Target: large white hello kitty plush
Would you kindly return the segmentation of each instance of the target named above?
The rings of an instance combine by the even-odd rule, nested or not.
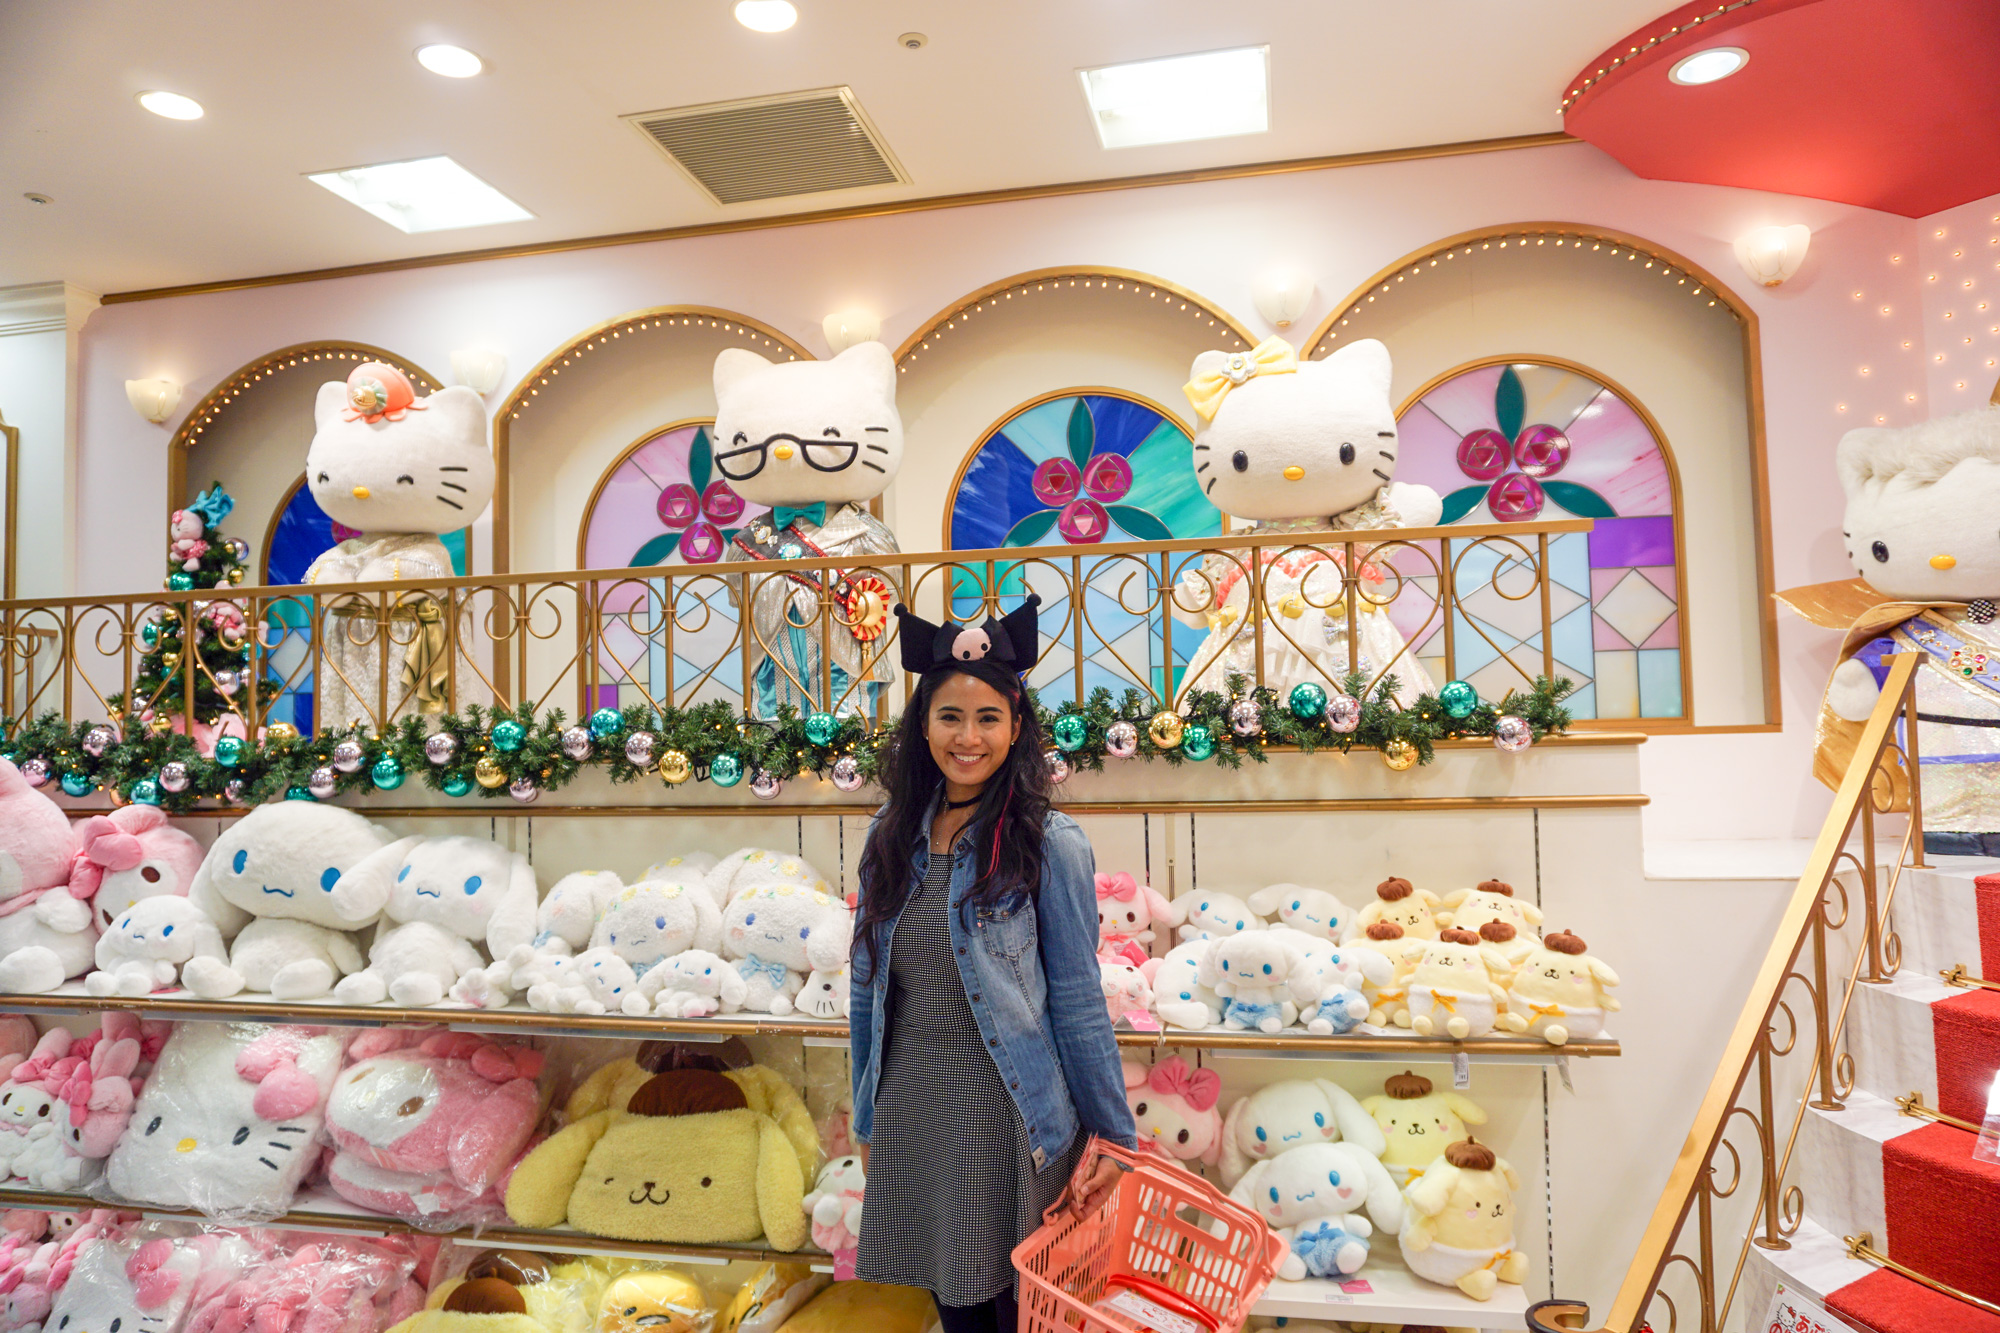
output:
[[[794,1011],[795,1001],[813,964],[808,949],[814,935],[852,937],[851,913],[838,899],[817,890],[791,885],[745,889],[731,902],[723,920],[723,953],[733,962],[746,987],[744,1009],[781,1016]]]
[[[403,1006],[435,1005],[448,994],[472,1004],[485,1004],[505,993],[483,985],[486,966],[532,940],[538,888],[528,859],[484,838],[463,836],[419,837],[399,839],[375,851],[342,875],[334,893],[359,903],[382,902],[381,915],[366,968],[339,981],[334,997],[346,1003],[373,1004],[388,998]]]
[[[383,730],[403,712],[441,713],[485,700],[478,672],[464,649],[472,627],[468,612],[455,627],[443,623],[438,602],[422,590],[422,580],[453,577],[456,571],[439,535],[470,526],[491,500],[495,477],[484,402],[473,389],[453,385],[418,401],[406,375],[384,363],[363,363],[342,382],[322,383],[315,402],[315,432],[306,460],[308,488],[321,509],[337,523],[361,532],[318,557],[305,574],[308,585],[387,581],[414,583],[410,591],[398,595],[385,683],[380,629],[357,633],[334,605],[323,638],[327,660],[316,676],[325,728],[361,723]],[[375,717],[379,688],[386,683],[388,715]],[[450,640],[459,641],[454,699]]]
[[[286,801],[258,807],[218,836],[190,887],[189,899],[212,919],[233,909],[254,917],[233,939],[227,964],[196,956],[182,968],[182,984],[204,999],[226,998],[244,990],[265,991],[282,1000],[311,998],[331,993],[339,977],[360,971],[365,963],[349,932],[374,925],[386,901],[386,884],[341,886],[342,876],[390,841],[386,833],[352,811],[305,801]]]
[[[107,1161],[106,1182],[122,1199],[174,1207],[192,1207],[211,1214],[282,1213],[316,1162],[327,1096],[341,1063],[348,1036],[338,1030],[245,1023],[191,1022],[177,1026],[138,1099],[129,1127]]]
[[[85,978],[85,989],[90,995],[138,997],[177,986],[183,966],[196,958],[205,958],[220,966],[226,966],[227,950],[220,930],[201,907],[183,897],[160,896],[138,900],[107,926],[95,945],[96,969]]]
[[[1395,1234],[1404,1222],[1401,1192],[1376,1156],[1355,1143],[1312,1143],[1251,1166],[1231,1191],[1231,1199],[1257,1212],[1286,1243],[1287,1249],[1276,1276],[1295,1281],[1310,1277],[1346,1277],[1358,1270],[1369,1255],[1369,1240],[1376,1226]]]
[[[1275,336],[1249,352],[1205,352],[1195,359],[1186,391],[1199,420],[1192,450],[1198,481],[1213,504],[1233,516],[1258,520],[1248,531],[1256,535],[1296,534],[1302,544],[1328,533],[1431,526],[1442,516],[1441,500],[1431,488],[1393,481],[1399,445],[1388,350],[1378,340],[1358,340],[1317,361],[1299,362],[1290,344]],[[1244,553],[1210,555],[1186,572],[1174,592],[1175,616],[1210,631],[1190,664],[1187,688],[1227,693],[1230,674],[1258,680],[1255,616],[1262,613],[1262,683],[1284,696],[1301,681],[1336,687],[1349,672],[1348,575],[1359,580],[1357,667],[1371,683],[1384,672],[1397,677],[1396,701],[1406,707],[1434,687],[1385,612],[1397,585],[1357,549],[1358,569],[1343,572],[1343,548],[1264,547],[1253,566]]]
[[[57,1293],[42,1328],[67,1333],[177,1333],[197,1297],[228,1279],[251,1259],[251,1246],[228,1234],[193,1236],[150,1234],[144,1229],[128,1238],[109,1236],[79,1251],[68,1279]]]
[[[76,842],[67,818],[56,804],[31,786],[12,762],[0,757],[0,993],[42,993],[56,989],[66,979],[89,971],[93,959],[96,931],[88,899],[96,884],[94,877],[75,875]]]
[[[859,566],[899,550],[894,534],[866,508],[894,478],[903,454],[903,427],[895,405],[896,368],[891,352],[877,341],[854,345],[831,360],[772,363],[745,348],[724,349],[715,360],[715,466],[741,498],[771,510],[747,522],[727,552],[733,561],[852,557]],[[897,665],[882,644],[894,598],[888,582],[879,575],[857,573],[748,577],[752,596],[754,714],[771,718],[780,704],[803,709],[858,709],[871,706]],[[831,654],[831,697],[822,698],[822,614],[833,616],[824,642]]]
[[[1268,1084],[1233,1103],[1224,1119],[1221,1161],[1222,1183],[1232,1189],[1251,1165],[1311,1143],[1350,1141],[1378,1158],[1386,1149],[1386,1140],[1375,1122],[1348,1091],[1325,1079],[1298,1079]]]
[[[1938,854],[2000,856],[2000,762],[1993,758],[2000,719],[2000,624],[1996,624],[1995,599],[2000,597],[2000,545],[1992,518],[2000,498],[2000,407],[1989,407],[1912,426],[1850,430],[1839,442],[1835,462],[1846,499],[1841,537],[1859,579],[1792,590],[1782,598],[1816,623],[1845,631],[1844,658],[1829,681],[1819,722],[1815,774],[1829,786],[1839,786],[1888,671],[1888,656],[1904,652],[1920,654],[1916,686],[1925,850]],[[1899,777],[1894,792],[1896,808],[1907,808],[1907,791]]]

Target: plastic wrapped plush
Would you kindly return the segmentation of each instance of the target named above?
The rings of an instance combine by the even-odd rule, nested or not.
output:
[[[389,1243],[286,1235],[279,1239],[279,1248],[215,1290],[199,1296],[184,1325],[185,1333],[376,1333],[409,1317],[423,1306],[424,1286],[413,1278],[418,1258],[407,1247]],[[258,1232],[245,1235],[254,1242]]]
[[[701,1287],[685,1274],[625,1258],[554,1255],[518,1250],[471,1251],[463,1271],[437,1282],[421,1311],[396,1327],[393,1333],[709,1333],[716,1317]],[[447,1265],[455,1269],[460,1251],[454,1251]]]
[[[188,1021],[175,1029],[134,1107],[130,1124],[107,1162],[105,1183],[119,1199],[199,1210],[220,1217],[271,1215],[285,1211],[318,1157],[326,1101],[348,1039],[342,1032],[310,1027]]]
[[[180,1333],[190,1310],[199,1298],[238,1278],[243,1268],[257,1257],[258,1246],[230,1233],[195,1234],[185,1227],[148,1226],[123,1239],[107,1239],[84,1250],[54,1301],[44,1327],[95,1333],[122,1321],[137,1333]]]

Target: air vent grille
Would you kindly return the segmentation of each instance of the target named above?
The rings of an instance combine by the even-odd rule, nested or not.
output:
[[[625,117],[719,204],[731,204],[906,182],[907,178],[847,87],[842,87],[740,101],[636,114]]]

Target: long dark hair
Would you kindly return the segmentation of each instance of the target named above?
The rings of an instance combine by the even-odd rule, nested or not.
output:
[[[1017,676],[1002,665],[977,660],[952,662],[924,673],[884,756],[879,778],[888,798],[872,828],[859,865],[860,911],[855,924],[855,944],[868,954],[867,982],[879,957],[878,938],[884,925],[899,914],[911,895],[915,877],[913,847],[924,832],[926,816],[945,779],[932,754],[925,728],[936,689],[955,674],[969,675],[990,686],[1004,698],[1020,727],[1010,751],[985,785],[968,826],[971,845],[978,849],[980,874],[965,901],[967,905],[988,905],[1038,891],[1043,870],[1043,828],[1050,806],[1050,784],[1039,721]]]

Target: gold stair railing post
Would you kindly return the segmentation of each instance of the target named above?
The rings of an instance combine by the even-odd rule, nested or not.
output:
[[[1826,895],[1823,889],[1818,902],[1818,910],[1813,914],[1809,941],[1812,957],[1813,981],[1813,1004],[1816,1044],[1815,1066],[1819,1092],[1809,1105],[1819,1110],[1839,1110],[1842,1104],[1836,1097],[1834,1089],[1835,1056],[1832,1048],[1829,1011],[1831,1000],[1827,990],[1828,971],[1826,954],[1827,908]],[[1873,934],[1872,893],[1867,895],[1869,915],[1868,933]],[[1870,809],[1870,801],[1864,796],[1862,811]]]
[[[1761,1185],[1759,1203],[1762,1233],[1754,1241],[1760,1248],[1776,1251],[1788,1250],[1791,1244],[1782,1232],[1780,1216],[1781,1188],[1772,1126],[1775,1122],[1775,1105],[1771,1064],[1771,1030],[1768,1019],[1756,1053],[1757,1083],[1759,1113],[1757,1125],[1760,1153]]]
[[[1903,723],[1901,730],[1903,751],[1908,783],[1909,840],[1914,856],[1912,868],[1925,869],[1921,791],[1921,761],[1919,743],[1919,716],[1916,689],[1916,677],[1913,671],[1903,683],[1900,694]]]
[[[1885,984],[1890,978],[1882,971],[1882,947],[1877,905],[1879,869],[1876,860],[1874,805],[1873,800],[1864,800],[1861,810],[1862,841],[1862,893],[1865,918],[1864,928],[1865,970],[1860,980],[1867,984]]]

